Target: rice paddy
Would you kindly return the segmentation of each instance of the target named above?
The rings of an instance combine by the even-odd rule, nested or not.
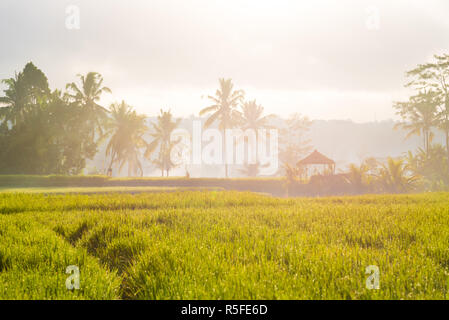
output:
[[[281,199],[250,193],[226,191],[173,191],[169,192],[128,194],[124,193],[63,194],[53,193],[0,193],[0,299],[447,299],[449,272],[449,193],[436,193],[409,195],[371,195],[352,197]],[[80,289],[67,290],[67,266],[78,266],[80,271]],[[367,266],[377,266],[379,270],[379,290],[367,289]]]

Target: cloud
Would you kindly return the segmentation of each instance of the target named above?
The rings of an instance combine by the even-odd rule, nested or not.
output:
[[[449,49],[449,24],[445,16],[449,11],[449,4],[445,1],[352,1],[320,0],[311,2],[273,1],[264,0],[260,1],[160,0],[126,2],[105,0],[91,1],[3,0],[0,4],[0,34],[3,45],[0,51],[0,78],[9,77],[31,59],[46,72],[53,86],[62,88],[66,82],[73,81],[76,74],[94,70],[102,73],[108,85],[119,92],[129,92],[138,102],[136,88],[149,88],[141,94],[143,103],[149,93],[159,91],[176,93],[173,88],[186,92],[193,90],[208,90],[197,95],[207,94],[216,87],[218,77],[232,77],[240,87],[254,87],[261,92],[348,92],[347,105],[364,101],[350,98],[356,92],[386,95],[393,95],[401,89],[406,71],[436,52]],[[71,3],[80,7],[81,30],[66,30],[65,25],[65,7]],[[368,6],[379,8],[379,28],[373,31],[366,27],[367,11]],[[186,108],[198,108],[196,98],[186,101]],[[181,101],[180,97],[171,100]]]

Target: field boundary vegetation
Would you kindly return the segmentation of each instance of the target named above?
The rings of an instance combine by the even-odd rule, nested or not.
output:
[[[0,175],[0,192],[17,192],[38,189],[37,192],[45,192],[46,188],[51,188],[51,193],[57,193],[60,187],[61,192],[82,193],[118,192],[131,193],[199,190],[224,190],[261,193],[277,197],[318,197],[372,194],[387,194],[418,193],[428,191],[425,185],[413,181],[413,185],[402,176],[396,178],[392,184],[387,184],[388,179],[380,179],[373,175],[359,175],[353,174],[346,174],[315,176],[308,180],[302,180],[295,176],[262,178],[200,178],[170,177],[116,178],[99,175],[76,176],[54,175],[43,176],[37,175]]]
[[[105,176],[96,175],[90,176],[74,176],[52,175],[47,176],[29,175],[0,175],[0,189],[11,188],[36,188],[59,187],[152,187],[171,187],[202,188],[222,188],[227,190],[248,191],[267,193],[277,196],[283,196],[285,193],[283,178],[238,178],[232,179],[210,178],[181,178],[177,177],[165,178],[155,178],[151,177],[143,178],[113,178]]]

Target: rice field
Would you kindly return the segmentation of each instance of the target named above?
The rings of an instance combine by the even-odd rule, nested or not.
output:
[[[0,299],[447,299],[449,274],[449,194],[443,193],[408,195],[382,195],[304,199],[281,199],[251,193],[216,191],[178,191],[129,194],[123,193],[64,194],[52,193],[0,193]],[[76,266],[80,269],[79,289],[67,290],[67,266]],[[368,290],[366,268],[373,265],[379,267],[379,290]]]

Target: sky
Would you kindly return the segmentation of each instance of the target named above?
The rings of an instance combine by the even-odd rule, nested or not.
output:
[[[175,116],[197,115],[201,109],[209,105],[207,96],[215,93],[219,78],[232,78],[236,88],[245,90],[248,100],[256,99],[268,113],[275,113],[285,117],[293,113],[301,113],[313,119],[348,119],[358,122],[378,121],[395,118],[392,102],[406,99],[409,93],[404,87],[406,71],[429,60],[435,54],[449,51],[449,0],[396,0],[392,1],[338,0],[292,1],[278,0],[97,0],[93,1],[81,0],[0,0],[0,78],[10,78],[30,60],[46,73],[52,89],[63,89],[68,82],[76,81],[76,75],[94,71],[101,73],[113,94],[103,96],[102,104],[124,100],[142,113],[153,116],[162,108],[171,109]]]

